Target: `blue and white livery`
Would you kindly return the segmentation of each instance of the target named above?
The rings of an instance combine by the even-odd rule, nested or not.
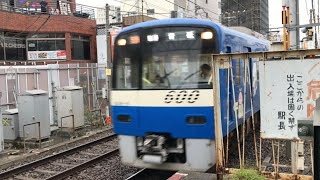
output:
[[[168,19],[144,22],[126,28],[120,32],[115,41],[112,89],[111,95],[112,117],[115,132],[119,137],[121,159],[123,163],[138,167],[175,170],[186,170],[205,171],[215,164],[214,108],[212,84],[211,61],[212,54],[242,52],[266,51],[269,47],[267,42],[232,30],[210,21],[191,19]],[[224,137],[227,132],[227,119],[229,119],[229,133],[235,129],[235,117],[232,109],[227,113],[227,98],[229,94],[230,106],[234,104],[231,88],[227,87],[228,83],[227,70],[220,70],[221,109],[222,123]],[[249,98],[243,100],[244,62],[240,61],[233,61],[236,104],[240,107],[246,100],[249,105]],[[259,111],[259,82],[257,62],[253,58],[250,62],[251,79],[253,87],[251,87],[254,93],[254,112]],[[249,107],[244,114],[239,111],[240,125],[251,113]]]

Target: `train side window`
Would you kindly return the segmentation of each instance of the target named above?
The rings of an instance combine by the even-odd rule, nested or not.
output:
[[[240,60],[238,59],[236,60],[235,61],[235,77],[236,85],[239,86],[240,85],[240,81],[241,75],[240,77],[241,72],[240,74],[241,70]]]
[[[226,53],[231,53],[231,47],[230,46],[226,46]]]

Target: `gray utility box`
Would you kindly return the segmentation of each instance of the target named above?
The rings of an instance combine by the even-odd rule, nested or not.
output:
[[[2,115],[1,106],[0,108],[0,121],[1,119],[0,124],[0,152],[4,150],[4,139],[3,134],[4,136],[2,121],[3,117],[2,119]]]
[[[41,135],[40,138],[43,139],[50,137],[50,127],[49,104],[49,100],[47,92],[42,90],[32,90],[30,91],[26,91],[26,93],[18,97],[18,102],[19,124],[19,136],[24,139],[23,129],[24,127],[25,135],[25,139],[39,139],[39,128],[37,123],[40,122]]]
[[[12,141],[17,139],[19,135],[19,128],[18,109],[10,109],[3,112],[3,119],[2,121],[4,133],[4,140],[7,140]]]
[[[84,126],[84,108],[83,95],[83,91],[82,87],[76,86],[68,86],[66,87],[61,88],[56,92],[57,102],[57,106],[58,126],[60,127],[73,128],[73,123],[75,123],[74,124],[74,128],[78,128]],[[74,117],[74,122],[73,121],[73,119],[72,114]],[[61,124],[62,121],[62,126]]]

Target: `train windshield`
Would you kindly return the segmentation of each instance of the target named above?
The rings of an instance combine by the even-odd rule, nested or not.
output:
[[[217,41],[216,34],[212,29],[204,28],[167,27],[165,28],[145,29],[128,33],[117,38],[115,46],[115,54],[113,88],[116,89],[201,89],[212,88],[212,81],[211,54],[217,53]]]

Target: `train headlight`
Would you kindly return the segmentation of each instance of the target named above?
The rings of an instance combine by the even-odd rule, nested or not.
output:
[[[118,46],[125,46],[127,42],[126,43],[126,39],[119,39],[117,42]]]
[[[201,39],[206,39],[206,40],[214,38],[213,37],[213,33],[211,32],[202,32],[201,35]]]

